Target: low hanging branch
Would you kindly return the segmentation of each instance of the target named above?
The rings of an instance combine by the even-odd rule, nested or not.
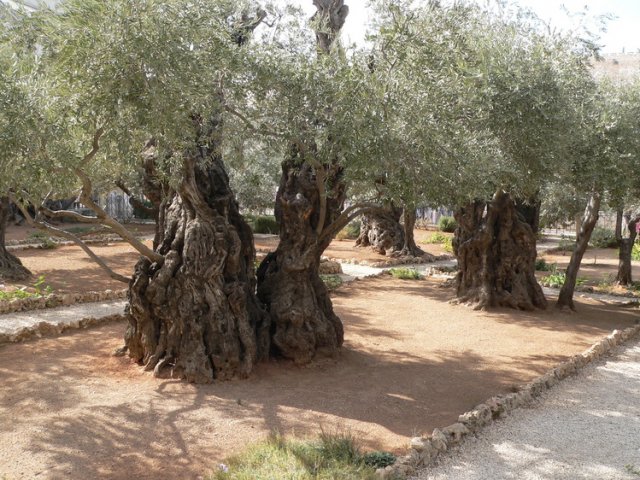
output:
[[[119,274],[114,271],[100,258],[77,236],[70,232],[57,228],[50,224],[32,217],[21,201],[13,201],[17,205],[28,224],[40,230],[59,237],[65,238],[73,242],[77,245],[102,269],[113,279],[128,284],[131,279]],[[83,217],[87,219],[92,217]],[[99,223],[97,222],[89,222],[92,223]]]
[[[148,258],[153,262],[161,263],[164,261],[164,257],[147,246],[132,234],[118,222],[112,218],[95,202],[91,198],[92,185],[91,181],[81,168],[75,168],[74,172],[80,179],[82,183],[82,188],[80,196],[82,203],[95,212],[100,223],[111,228],[120,236],[129,243],[142,255]]]
[[[122,190],[129,198],[130,204],[135,208],[156,219],[158,211],[157,208],[147,206],[132,193],[121,180],[115,182],[116,186]]]

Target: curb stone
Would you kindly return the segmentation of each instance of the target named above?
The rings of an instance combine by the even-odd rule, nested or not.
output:
[[[121,314],[113,314],[101,317],[88,317],[72,321],[72,322],[61,324],[54,324],[47,322],[41,322],[35,325],[23,328],[14,333],[6,334],[0,333],[0,345],[11,343],[23,342],[35,338],[40,338],[44,336],[54,336],[59,335],[68,330],[73,330],[84,329],[89,327],[108,323],[121,321],[127,318]]]
[[[51,294],[38,297],[33,297],[21,299],[15,299],[8,302],[0,302],[0,314],[4,314],[21,312],[66,306],[78,304],[104,301],[125,299],[127,296],[127,289],[117,290],[93,291],[83,293]]]
[[[404,478],[415,473],[418,469],[433,465],[440,454],[446,451],[451,447],[460,444],[468,435],[477,433],[496,419],[516,409],[529,404],[544,391],[551,388],[567,377],[577,372],[589,364],[599,359],[613,349],[640,334],[640,324],[621,330],[614,330],[611,334],[596,342],[588,349],[551,369],[546,373],[519,388],[518,392],[491,397],[471,410],[460,415],[457,422],[442,429],[435,429],[430,436],[412,438],[410,442],[410,453],[397,459],[393,465],[376,470],[377,477],[383,479]]]

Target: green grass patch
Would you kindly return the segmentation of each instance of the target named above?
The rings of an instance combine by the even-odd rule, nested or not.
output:
[[[437,231],[421,243],[428,244],[441,244],[445,252],[452,253],[453,251],[452,242],[452,238]]]
[[[233,457],[217,467],[209,480],[329,480],[338,479],[351,480],[372,480],[376,478],[375,469],[388,465],[391,460],[396,461],[394,456],[385,452],[375,452],[363,455],[351,434],[322,432],[319,438],[313,441],[303,441],[289,440],[279,435],[272,435],[265,441],[250,447],[241,454]]]
[[[328,290],[333,290],[339,287],[343,284],[343,280],[339,275],[333,274],[321,274],[320,276]]]
[[[390,268],[389,273],[395,278],[406,280],[418,280],[424,277],[416,270],[412,268],[402,267],[395,268]]]

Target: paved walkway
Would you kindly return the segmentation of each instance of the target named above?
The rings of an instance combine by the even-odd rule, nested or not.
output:
[[[86,303],[54,308],[34,310],[23,312],[4,314],[0,315],[0,336],[12,336],[18,334],[21,330],[34,328],[41,323],[45,323],[53,325],[69,325],[82,319],[91,317],[98,318],[110,315],[123,313],[126,300],[116,300],[104,302]]]
[[[415,478],[421,480],[560,480],[588,479],[599,480],[640,480],[640,360],[640,339],[621,349],[615,357],[590,365],[576,376],[567,379],[549,391],[531,408],[517,410],[503,420],[494,423],[475,438],[470,438],[456,451],[442,457],[438,466],[424,471]]]

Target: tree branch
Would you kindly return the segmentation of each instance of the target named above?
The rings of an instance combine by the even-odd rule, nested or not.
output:
[[[287,138],[287,135],[269,130],[270,129],[260,128],[256,127],[248,118],[241,113],[234,109],[228,105],[224,105],[224,110],[233,115],[242,121],[252,132],[263,135],[276,137],[277,138]]]
[[[107,214],[100,206],[91,199],[92,183],[88,176],[79,168],[75,168],[74,172],[80,179],[82,183],[82,190],[80,196],[82,203],[95,212],[98,218],[103,225],[108,226],[116,233],[129,243],[142,255],[154,262],[161,263],[164,261],[164,257],[145,245],[118,222]]]
[[[128,284],[131,279],[119,274],[114,271],[99,257],[79,238],[75,235],[62,229],[57,228],[52,225],[45,222],[38,221],[37,219],[32,218],[25,206],[19,200],[15,202],[28,224],[38,229],[59,237],[66,238],[72,241],[77,245],[102,269],[113,279]]]
[[[156,218],[158,212],[155,208],[147,206],[134,195],[130,191],[124,184],[121,180],[115,182],[116,186],[122,190],[129,198],[129,202],[133,207],[143,211],[148,215],[150,215],[154,218]]]

